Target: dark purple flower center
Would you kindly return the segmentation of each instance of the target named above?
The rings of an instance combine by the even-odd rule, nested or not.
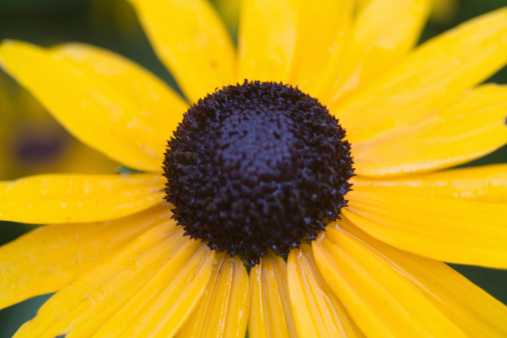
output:
[[[231,255],[238,255],[254,266],[270,249],[281,255],[287,255],[289,250],[304,242],[312,241],[323,230],[326,223],[336,219],[345,203],[344,196],[350,189],[349,179],[353,174],[349,143],[343,140],[345,132],[328,110],[315,99],[290,86],[271,82],[246,82],[241,85],[225,87],[201,100],[187,111],[182,122],[168,144],[164,165],[165,174],[167,178],[166,199],[174,205],[174,217],[191,237],[203,240],[210,248],[226,251]]]

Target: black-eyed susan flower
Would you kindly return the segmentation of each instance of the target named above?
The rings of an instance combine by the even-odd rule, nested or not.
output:
[[[34,318],[19,329],[17,337],[140,336],[245,336],[289,336],[316,337],[396,335],[506,336],[507,308],[442,262],[507,268],[506,165],[494,165],[464,169],[448,169],[493,151],[506,143],[507,88],[482,82],[507,63],[507,8],[481,16],[415,48],[415,43],[429,11],[428,0],[374,0],[357,10],[354,1],[243,1],[237,51],[209,2],[198,0],[131,1],[159,57],[173,73],[188,101],[184,101],[151,73],[117,55],[88,45],[68,44],[46,49],[21,42],[6,41],[0,48],[1,66],[37,97],[69,131],[84,142],[140,173],[117,175],[44,175],[0,183],[0,216],[3,220],[48,224],[0,248],[0,306],[5,307],[38,294],[55,292]]]

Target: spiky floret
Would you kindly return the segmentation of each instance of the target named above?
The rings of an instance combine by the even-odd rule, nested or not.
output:
[[[168,149],[165,155],[164,169],[168,182],[166,186],[166,199],[174,205],[174,217],[191,237],[203,240],[212,249],[225,250],[231,255],[238,255],[255,265],[270,249],[283,256],[301,243],[313,240],[329,221],[335,220],[346,203],[344,196],[350,189],[349,179],[353,174],[349,143],[343,140],[345,132],[328,110],[315,99],[290,86],[271,82],[250,82],[246,81],[242,85],[228,86],[209,95],[190,108],[168,144]]]

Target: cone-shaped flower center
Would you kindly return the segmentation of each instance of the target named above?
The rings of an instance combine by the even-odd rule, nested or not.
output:
[[[175,218],[191,237],[203,240],[213,249],[224,250],[231,255],[239,255],[254,265],[271,249],[282,255],[286,255],[291,247],[297,247],[300,243],[313,240],[328,222],[336,219],[345,203],[343,197],[350,188],[348,181],[353,174],[349,143],[342,140],[345,134],[335,118],[315,99],[289,86],[276,83],[246,82],[242,85],[225,87],[221,90],[209,95],[187,111],[173,138],[169,141],[164,166],[165,174],[168,179],[166,199],[173,204]]]

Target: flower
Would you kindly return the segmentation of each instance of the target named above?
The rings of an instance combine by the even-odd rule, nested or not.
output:
[[[34,94],[73,135],[121,163],[144,173],[113,175],[42,175],[0,184],[0,219],[22,222],[48,224],[0,248],[0,304],[2,308],[36,295],[56,292],[32,320],[21,327],[17,336],[192,336],[244,336],[247,329],[250,336],[429,335],[505,336],[507,308],[442,262],[448,262],[498,268],[507,268],[506,164],[462,169],[448,169],[496,150],[507,142],[506,114],[507,88],[493,84],[479,84],[507,63],[507,8],[486,14],[414,48],[429,9],[427,0],[372,0],[355,15],[354,1],[320,1],[316,3],[275,0],[245,0],[241,12],[238,53],[210,4],[200,0],[131,1],[158,55],[174,75],[192,108],[202,107],[199,98],[243,79],[289,83],[319,99],[347,132],[346,140],[352,144],[355,174],[339,219],[328,223],[319,236],[291,249],[286,261],[273,250],[248,269],[240,258],[210,247],[204,241],[190,239],[172,217],[171,207],[163,202],[166,180],[161,176],[166,143],[174,130],[184,130],[188,104],[151,73],[111,52],[81,44],[68,44],[45,49],[23,42],[6,41],[0,48],[0,62],[4,69]]]

